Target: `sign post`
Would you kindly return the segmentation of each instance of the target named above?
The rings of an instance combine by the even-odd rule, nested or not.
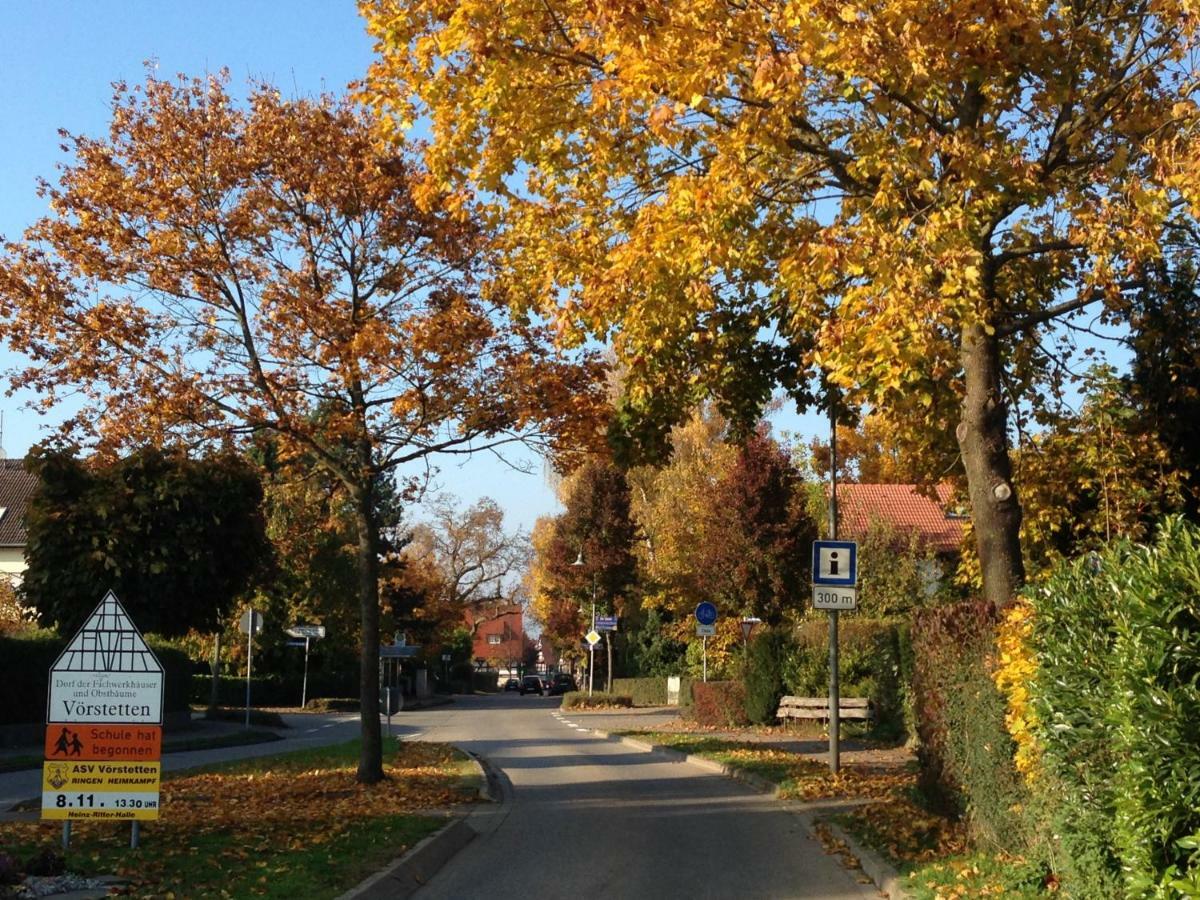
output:
[[[158,819],[160,795],[162,714],[164,676],[162,667],[115,596],[110,590],[53,664],[49,674],[41,819],[63,820],[63,846],[69,845],[70,823],[76,819],[131,820],[131,848],[138,845],[140,820]]]
[[[707,683],[707,637],[715,635],[715,625],[718,615],[716,606],[708,601],[703,601],[697,605],[694,615],[697,621],[697,635],[702,638],[702,681]]]
[[[857,542],[832,540],[819,540],[813,542],[812,575],[814,609],[827,609],[830,613],[830,694],[829,704],[830,770],[836,774],[840,768],[840,704],[838,622],[839,611],[856,609]],[[835,512],[831,517],[834,530],[836,527]]]
[[[310,640],[315,639],[321,639],[326,635],[325,625],[297,625],[289,628],[285,631],[289,636],[297,639],[303,638],[305,651],[302,690],[301,710],[306,706],[307,675],[310,647]]]
[[[248,636],[248,649],[246,683],[245,712],[245,726],[248,730],[250,726],[251,691],[252,652],[253,644],[253,634],[263,632],[263,615],[250,608],[242,615],[239,625],[241,631]]]

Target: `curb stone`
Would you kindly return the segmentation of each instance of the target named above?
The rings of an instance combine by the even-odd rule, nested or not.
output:
[[[851,853],[858,861],[864,873],[873,880],[877,887],[892,900],[904,900],[908,895],[903,886],[903,878],[886,860],[871,848],[867,847],[837,824],[825,819],[823,824],[835,838],[843,842]]]
[[[475,832],[462,818],[457,818],[416,844],[413,848],[378,872],[338,898],[338,900],[394,900],[408,897],[426,883],[458,852],[477,836]]]
[[[426,883],[444,867],[447,862],[478,835],[464,817],[459,816],[419,842],[402,855],[352,889],[339,896],[336,900],[396,900],[408,897]],[[463,750],[478,769],[482,779],[478,797],[489,802],[496,802],[501,793],[495,779],[494,771],[477,754]]]
[[[902,888],[903,880],[899,873],[881,856],[848,834],[839,826],[828,820],[822,820],[822,824],[838,839],[845,844],[851,856],[856,858],[864,874],[871,879],[878,890],[892,900],[905,900],[909,894]],[[608,740],[613,740],[634,748],[679,759],[716,773],[725,775],[780,800],[781,786],[758,775],[738,771],[724,764],[664,746],[650,743],[592,728],[593,733]],[[810,810],[799,810],[806,829],[813,838],[819,840],[815,827],[817,820]],[[859,805],[856,801],[847,806]]]

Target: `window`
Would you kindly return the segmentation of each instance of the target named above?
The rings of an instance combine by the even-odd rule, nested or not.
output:
[[[492,645],[497,645],[501,644],[502,640],[500,634],[492,634],[488,636],[488,643]]]

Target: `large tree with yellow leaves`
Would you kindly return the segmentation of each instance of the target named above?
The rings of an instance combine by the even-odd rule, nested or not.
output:
[[[1035,402],[1057,386],[1049,331],[1085,312],[1118,319],[1172,217],[1200,212],[1193,43],[1198,19],[1195,0],[1056,2],[1045,0],[776,0],[765,2],[633,0],[360,0],[379,54],[363,89],[392,131],[423,118],[433,131],[428,161],[438,189],[478,185],[489,191],[513,282],[572,340],[586,333],[608,336],[629,368],[627,406],[635,413],[668,419],[707,391],[734,412],[756,406],[777,381],[803,402],[807,382],[818,373],[916,432],[953,434],[966,472],[986,595],[1007,604],[1024,577],[1018,538],[1021,512],[1010,470],[1007,429],[1014,402]]]
[[[91,406],[69,425],[103,449],[183,441],[233,443],[253,433],[273,437],[284,460],[304,456],[342,486],[355,527],[361,650],[362,748],[358,776],[363,783],[382,779],[378,684],[380,541],[376,499],[383,480],[424,468],[436,454],[461,454],[536,437],[598,430],[591,414],[603,407],[595,366],[554,353],[540,330],[481,298],[476,288],[487,244],[475,223],[421,188],[425,176],[412,160],[378,144],[367,116],[348,102],[334,98],[286,100],[268,85],[254,89],[245,105],[230,97],[223,79],[165,81],[149,78],[143,86],[116,86],[107,138],[65,137],[71,155],[56,186],[43,185],[53,212],[0,254],[0,336],[33,359],[14,382],[48,392],[78,388]]]

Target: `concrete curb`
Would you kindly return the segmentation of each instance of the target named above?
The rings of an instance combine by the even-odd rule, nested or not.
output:
[[[467,816],[456,816],[453,820],[418,843],[383,869],[340,896],[337,900],[391,900],[408,897],[440,871],[450,859],[474,839],[478,833],[466,822]],[[495,803],[502,795],[494,772],[478,754],[462,750],[476,766],[481,777],[479,798]]]
[[[908,895],[903,886],[903,878],[886,860],[875,851],[863,845],[856,838],[832,821],[824,820],[822,824],[827,828],[834,837],[844,843],[852,856],[857,859],[864,873],[871,878],[879,890],[892,900],[904,900]]]
[[[709,771],[727,776],[780,800],[781,786],[758,775],[738,771],[724,764],[664,746],[650,743],[592,728],[594,734],[643,751],[660,754],[693,764]],[[836,838],[845,844],[851,856],[856,858],[864,874],[872,880],[878,890],[892,900],[903,900],[908,896],[902,886],[902,877],[882,856],[862,844],[830,820],[820,820]],[[814,814],[820,809],[829,807],[830,803],[812,804],[795,803],[806,829],[815,840],[820,840],[815,828],[818,820]],[[861,804],[850,802],[846,808]]]
[[[408,897],[426,883],[458,852],[477,836],[475,832],[462,818],[456,818],[436,832],[422,840],[410,850],[381,870],[338,898],[338,900],[392,900]]]

